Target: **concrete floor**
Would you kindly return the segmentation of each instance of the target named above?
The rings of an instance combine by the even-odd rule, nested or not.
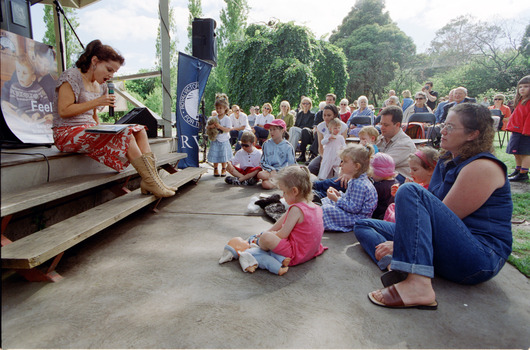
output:
[[[379,271],[362,250],[352,233],[325,233],[323,243],[330,248],[321,257],[291,269],[281,278],[262,269],[253,274],[243,273],[236,261],[219,265],[218,260],[228,239],[235,236],[247,237],[272,225],[264,217],[244,216],[250,197],[261,192],[259,187],[231,187],[209,172],[195,185],[185,186],[174,198],[163,200],[158,214],[144,210],[87,240],[68,251],[56,270],[65,278],[57,283],[28,283],[15,274],[2,282],[2,348],[528,348],[530,344],[530,281],[508,263],[495,279],[477,286],[461,286],[438,278],[433,281],[439,304],[438,311],[391,310],[374,306],[367,300],[367,293],[381,287]]]

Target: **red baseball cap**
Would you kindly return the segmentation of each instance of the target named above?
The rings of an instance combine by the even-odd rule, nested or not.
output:
[[[286,124],[284,120],[280,119],[274,119],[272,122],[265,124],[264,128],[268,130],[271,126],[278,126],[284,129],[286,129]]]

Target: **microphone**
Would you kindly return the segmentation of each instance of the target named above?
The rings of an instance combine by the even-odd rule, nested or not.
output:
[[[110,80],[107,84],[108,90],[108,94],[114,94],[114,90],[115,86]],[[110,117],[114,117],[114,108],[113,106],[109,106],[109,115]]]

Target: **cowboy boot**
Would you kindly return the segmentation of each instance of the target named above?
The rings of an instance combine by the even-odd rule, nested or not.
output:
[[[168,190],[164,187],[156,173],[151,167],[147,156],[143,155],[135,159],[130,162],[140,175],[143,178],[140,185],[142,194],[147,194],[150,192],[158,198],[163,197],[169,197],[173,196],[176,192]]]
[[[175,191],[175,193],[178,189],[178,188],[170,186],[164,183],[162,179],[160,177],[157,170],[156,165],[156,157],[154,153],[153,152],[149,152],[144,154],[147,158],[151,167],[156,173],[160,180],[160,181],[165,188],[171,191]]]

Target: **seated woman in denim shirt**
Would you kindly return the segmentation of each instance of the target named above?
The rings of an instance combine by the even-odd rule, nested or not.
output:
[[[494,133],[492,118],[488,108],[477,104],[468,103],[457,105],[450,109],[445,126],[441,131],[441,147],[446,150],[435,168],[428,190],[414,183],[401,185],[396,195],[396,224],[370,219],[359,221],[354,228],[356,235],[371,236],[382,242],[375,245],[375,256],[377,260],[392,254],[390,269],[382,278],[386,288],[369,293],[369,299],[376,305],[397,308],[412,307],[424,309],[437,309],[437,303],[431,281],[435,274],[452,281],[463,284],[477,284],[491,279],[499,272],[511,252],[512,238],[511,225],[512,201],[506,166],[492,154]]]

